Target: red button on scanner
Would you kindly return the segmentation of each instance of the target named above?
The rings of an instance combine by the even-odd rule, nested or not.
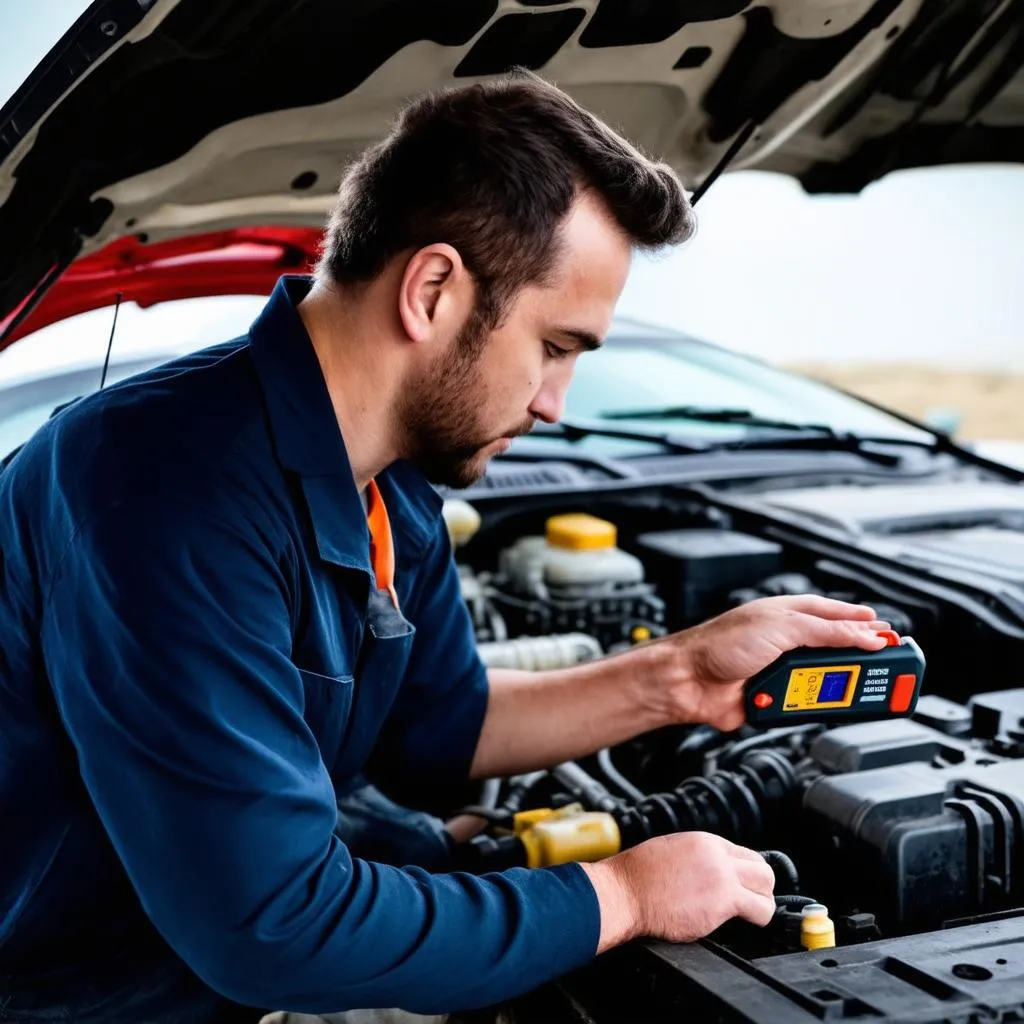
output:
[[[775,702],[771,694],[764,692],[760,692],[755,695],[753,699],[753,705],[761,710],[769,707]]]
[[[901,674],[895,678],[890,701],[890,710],[896,713],[904,713],[909,709],[916,685],[916,676],[912,674]]]
[[[900,636],[893,630],[883,630],[877,631],[877,635],[886,639],[887,646],[900,646]]]

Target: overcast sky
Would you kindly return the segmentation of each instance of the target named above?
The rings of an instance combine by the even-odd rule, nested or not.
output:
[[[746,172],[723,176],[699,205],[699,235],[685,248],[656,258],[638,257],[619,310],[777,361],[808,360],[849,361],[900,360],[969,367],[1024,368],[1024,167],[973,167],[895,173],[856,196],[807,197],[795,182],[779,176]],[[85,7],[81,0],[4,0],[0,6],[0,102],[4,102],[40,58]]]

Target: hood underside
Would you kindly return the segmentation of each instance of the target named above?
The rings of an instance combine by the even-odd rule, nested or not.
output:
[[[138,262],[147,246],[191,236],[263,225],[316,229],[324,222],[343,163],[385,132],[399,105],[424,90],[498,74],[518,64],[551,78],[653,155],[671,162],[691,188],[700,184],[735,144],[745,138],[729,167],[771,169],[795,176],[811,191],[855,191],[895,168],[936,164],[1024,161],[1024,0],[127,0],[97,0],[0,113],[0,320],[29,301],[34,289],[81,257],[129,237]]]

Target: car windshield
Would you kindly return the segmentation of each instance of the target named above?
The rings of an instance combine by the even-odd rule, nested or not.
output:
[[[615,323],[601,351],[579,358],[566,402],[566,419],[609,419],[609,424],[623,425],[623,412],[647,413],[636,424],[664,429],[702,443],[733,440],[772,428],[759,425],[757,419],[828,426],[838,432],[871,436],[922,437],[929,436],[858,400],[819,383],[669,330],[620,319]],[[0,453],[7,453],[27,439],[58,406],[98,388],[113,313],[97,309],[43,329],[0,354]],[[144,310],[130,303],[120,309],[107,380],[109,384],[180,354],[237,336],[246,330],[265,301],[259,296],[230,296],[168,302]],[[596,436],[585,441],[588,450],[626,456],[650,451],[651,444]],[[679,407],[748,414],[753,423],[709,421],[680,414]],[[518,447],[557,443],[547,438],[521,438]]]
[[[710,439],[740,436],[763,428],[757,420],[830,427],[837,432],[872,436],[923,437],[927,435],[901,421],[835,389],[749,358],[669,331],[657,331],[629,321],[618,321],[600,353],[579,359],[566,402],[566,416],[630,422],[630,413],[636,413],[636,420],[689,436]],[[725,414],[720,422],[713,422],[716,414]]]

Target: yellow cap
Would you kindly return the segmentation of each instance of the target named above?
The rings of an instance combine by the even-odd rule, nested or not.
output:
[[[633,642],[638,644],[651,639],[652,634],[649,627],[642,625],[636,625],[631,631],[630,635]]]
[[[800,940],[803,947],[808,950],[831,948],[836,945],[834,924],[830,918],[826,906],[819,904],[810,904],[801,910],[801,931]]]
[[[553,546],[570,550],[589,550],[614,548],[617,540],[617,530],[614,524],[583,513],[553,516],[546,521],[546,540]]]

